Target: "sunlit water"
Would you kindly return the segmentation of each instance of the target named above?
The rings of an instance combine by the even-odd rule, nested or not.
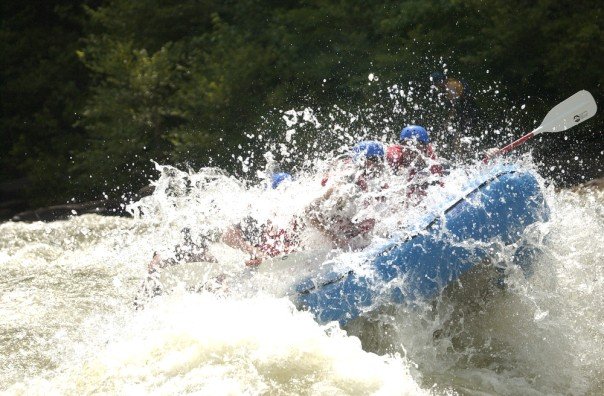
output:
[[[152,299],[142,310],[136,310],[133,304],[153,251],[167,251],[179,241],[180,230],[187,225],[207,234],[232,222],[248,209],[251,201],[262,199],[259,212],[292,213],[313,197],[313,177],[283,190],[266,190],[258,186],[246,187],[234,178],[222,177],[213,189],[190,189],[168,197],[159,191],[136,209],[144,207],[146,215],[133,219],[87,215],[56,223],[5,223],[0,225],[1,349],[1,384],[8,393],[96,393],[311,394],[449,394],[601,394],[604,389],[604,208],[604,194],[598,191],[578,193],[545,189],[552,212],[552,220],[536,225],[535,237],[544,252],[534,264],[535,273],[526,279],[521,271],[508,270],[507,287],[452,288],[421,308],[392,307],[368,314],[343,330],[336,324],[318,325],[310,313],[298,311],[287,298],[264,291],[241,296],[204,291],[196,294],[182,289]],[[222,258],[225,268],[244,265],[231,251]],[[214,173],[192,174],[204,186]],[[307,192],[303,199],[293,199],[299,187]],[[177,178],[161,178],[160,184]],[[481,285],[480,278],[469,283]]]
[[[556,191],[541,180],[552,219],[528,227],[522,239],[542,251],[533,261],[531,277],[510,263],[514,247],[498,246],[486,267],[503,266],[506,274],[505,287],[496,284],[492,272],[476,270],[432,300],[371,310],[342,329],[336,322],[320,326],[309,312],[298,311],[279,285],[245,272],[246,255],[219,242],[221,233],[247,216],[285,227],[294,215],[303,218],[307,205],[324,192],[320,182],[331,158],[346,151],[355,142],[368,136],[392,142],[397,128],[371,108],[360,117],[338,108],[323,117],[309,109],[283,113],[283,141],[265,141],[261,131],[249,133],[249,154],[236,157],[245,178],[236,178],[214,168],[186,172],[163,166],[153,195],[129,206],[133,219],[87,215],[52,223],[0,223],[0,389],[9,394],[298,394],[327,395],[338,394],[601,395],[604,388],[604,191]],[[196,239],[206,241],[222,272],[239,283],[227,293],[219,287],[193,292],[181,285],[169,293],[141,300],[141,287],[154,251],[167,258],[182,241],[184,228]],[[465,165],[452,169],[443,187],[434,186],[419,205],[406,207],[405,183],[388,173],[388,206],[372,205],[362,210],[379,220],[371,244],[418,226],[427,211],[452,196],[463,195],[463,183],[482,171],[481,165]],[[418,123],[423,110],[413,104],[413,86],[388,89],[389,100],[380,109]],[[295,173],[294,180],[275,190],[266,187],[264,168],[274,170],[274,157]],[[301,234],[303,248],[316,251],[332,246],[310,228]],[[362,253],[334,250],[330,257],[346,264],[363,259]],[[379,127],[373,130],[358,127],[359,118]],[[518,165],[532,172],[532,161],[524,157]],[[216,265],[203,278],[214,280]],[[135,309],[135,299],[144,303],[144,309]]]

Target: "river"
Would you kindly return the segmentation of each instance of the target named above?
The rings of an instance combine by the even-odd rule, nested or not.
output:
[[[211,170],[187,173],[163,167],[164,175],[157,182],[156,193],[131,207],[134,219],[86,215],[51,223],[0,223],[0,385],[7,394],[335,394],[590,395],[604,394],[604,193],[598,190],[574,192],[544,187],[552,219],[536,225],[532,236],[543,252],[533,263],[534,273],[528,277],[510,268],[505,287],[480,287],[481,279],[473,281],[478,287],[454,287],[421,307],[391,307],[341,329],[336,323],[320,326],[308,312],[297,310],[288,298],[265,291],[240,295],[227,295],[207,290],[195,293],[181,289],[149,300],[143,309],[135,309],[134,302],[154,251],[167,252],[178,243],[183,227],[208,236],[238,219],[252,207],[258,216],[294,214],[319,192],[319,172],[302,176],[288,189],[267,190]],[[234,260],[224,257],[226,269]]]

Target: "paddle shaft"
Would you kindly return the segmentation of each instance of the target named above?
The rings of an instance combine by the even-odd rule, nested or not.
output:
[[[521,145],[535,136],[535,132],[532,131],[506,146],[489,155],[486,155],[484,159],[483,158],[483,163],[488,163],[492,159],[500,155],[506,154],[511,151],[515,148]]]
[[[539,128],[538,128],[525,135],[511,143],[500,149],[496,152],[490,155],[487,155],[482,162],[487,163],[491,159],[497,156],[505,154],[511,151],[537,135]]]
[[[497,152],[497,155],[502,155],[507,153],[511,151],[536,135],[535,134],[534,132],[531,132],[502,148]]]
[[[492,158],[507,153],[511,151],[536,135],[545,132],[560,132],[565,131],[590,118],[596,114],[597,106],[593,97],[587,90],[581,90],[557,105],[548,112],[540,126],[534,130],[506,146],[492,153],[485,156],[483,162],[486,163]]]

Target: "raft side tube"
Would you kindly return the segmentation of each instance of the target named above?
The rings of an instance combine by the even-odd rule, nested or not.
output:
[[[549,211],[535,175],[513,168],[499,172],[478,185],[463,198],[458,200],[431,221],[423,231],[402,241],[392,241],[374,256],[371,266],[374,270],[374,277],[359,276],[353,270],[338,276],[331,274],[329,283],[321,283],[316,279],[308,279],[298,284],[296,300],[297,306],[312,311],[319,322],[339,321],[343,325],[373,305],[384,300],[395,303],[436,296],[442,289],[489,256],[488,242],[496,239],[506,244],[514,243],[519,239],[527,226],[538,221],[546,221],[549,217]]]

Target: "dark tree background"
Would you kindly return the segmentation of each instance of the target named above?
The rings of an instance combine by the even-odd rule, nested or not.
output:
[[[102,196],[124,197],[146,184],[153,175],[153,161],[198,166],[211,163],[232,170],[231,154],[272,110],[311,105],[316,108],[341,104],[353,109],[375,100],[375,87],[367,85],[367,75],[375,72],[383,86],[428,80],[431,71],[442,70],[442,62],[474,87],[486,121],[497,116],[498,105],[479,95],[479,89],[497,82],[508,104],[527,104],[525,115],[517,118],[517,136],[534,126],[554,104],[580,89],[590,89],[598,103],[603,103],[604,37],[603,8],[600,1],[543,0],[538,2],[511,0],[384,0],[371,2],[350,0],[263,1],[257,0],[83,0],[78,3],[64,0],[24,1],[4,0],[1,6],[0,44],[1,48],[0,171],[0,208],[13,212],[27,207],[98,198]],[[533,147],[545,173],[564,186],[602,175],[603,123],[601,116],[574,130],[571,135],[549,136]]]

